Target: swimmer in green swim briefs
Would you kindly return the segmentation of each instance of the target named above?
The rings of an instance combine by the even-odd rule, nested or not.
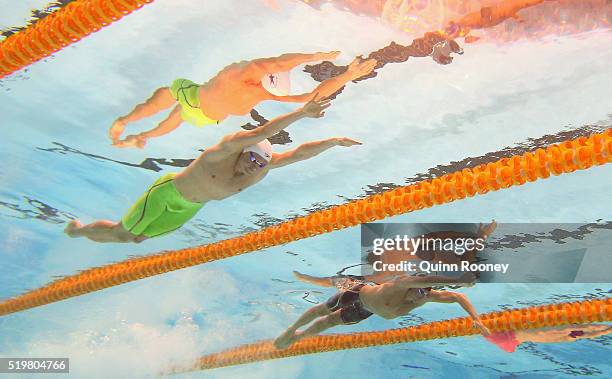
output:
[[[305,103],[312,99],[316,92],[324,98],[338,91],[348,82],[369,74],[375,67],[377,63],[375,59],[362,60],[358,57],[350,64],[345,72],[322,82],[311,92],[302,94],[281,96],[265,89],[266,80],[274,80],[273,73],[287,72],[303,63],[335,59],[341,52],[333,51],[310,54],[290,53],[276,57],[259,59],[234,63],[226,67],[206,83],[198,84],[186,79],[175,79],[170,86],[157,89],[151,97],[143,103],[138,105],[128,114],[117,119],[110,128],[109,135],[115,147],[144,147],[149,138],[158,137],[169,133],[178,127],[185,121],[199,127],[210,124],[217,124],[230,115],[246,115],[259,103],[266,100]],[[130,135],[121,141],[120,137],[127,124],[156,114],[172,107],[169,116],[153,129],[136,135]]]
[[[270,170],[311,158],[335,146],[350,147],[361,143],[345,137],[332,138],[303,144],[295,149],[282,153],[273,153],[271,145],[267,139],[302,118],[318,118],[323,116],[325,110],[330,104],[330,100],[319,100],[315,98],[296,111],[279,117],[254,130],[238,132],[225,137],[217,144],[208,148],[182,172],[163,176],[154,183],[148,189],[123,217],[120,222],[101,220],[84,226],[77,220],[71,221],[65,229],[65,233],[71,237],[85,237],[98,242],[137,242],[171,232],[179,228],[195,215],[206,202],[224,199],[240,192],[263,179]]]

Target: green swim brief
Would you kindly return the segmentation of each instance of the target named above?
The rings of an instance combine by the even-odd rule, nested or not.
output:
[[[136,236],[143,235],[147,237],[155,237],[178,229],[194,216],[201,208],[205,204],[188,201],[180,194],[173,184],[173,180],[176,174],[170,173],[159,178],[138,200],[123,217],[121,221],[124,228]]]
[[[181,114],[181,118],[185,121],[193,125],[200,127],[209,124],[218,124],[219,120],[214,120],[206,116],[202,111],[200,107],[200,99],[199,92],[200,86],[192,81],[182,78],[174,80],[170,88],[172,95],[179,103],[182,109]]]

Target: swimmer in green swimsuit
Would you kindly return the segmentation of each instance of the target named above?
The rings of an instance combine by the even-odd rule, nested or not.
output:
[[[259,103],[266,100],[288,102],[307,103],[317,93],[323,98],[327,97],[341,89],[348,82],[369,74],[375,67],[377,62],[373,59],[363,60],[357,58],[348,67],[346,71],[321,83],[311,92],[294,95],[278,95],[267,90],[266,85],[276,77],[272,73],[287,72],[298,66],[310,62],[335,59],[341,52],[334,51],[310,54],[290,53],[276,57],[259,59],[234,63],[226,67],[206,83],[198,84],[186,79],[175,79],[170,86],[157,89],[151,97],[143,103],[138,105],[128,114],[117,119],[110,128],[109,135],[115,147],[144,147],[148,139],[165,135],[180,126],[183,121],[199,127],[210,124],[215,125],[231,115],[246,115]],[[120,139],[126,125],[171,108],[170,115],[154,129]]]
[[[98,242],[140,242],[148,238],[155,237],[171,232],[179,228],[196,215],[206,202],[225,199],[242,191],[263,179],[270,170],[311,158],[335,146],[350,147],[361,143],[345,137],[334,138],[302,144],[295,149],[282,153],[273,153],[271,145],[267,139],[302,118],[318,118],[324,116],[324,111],[330,104],[330,100],[319,100],[315,98],[299,109],[277,118],[254,130],[238,132],[225,137],[217,144],[206,149],[193,163],[180,173],[164,175],[151,185],[123,217],[120,222],[101,220],[84,226],[77,220],[71,221],[65,229],[65,233],[71,237],[85,237]]]

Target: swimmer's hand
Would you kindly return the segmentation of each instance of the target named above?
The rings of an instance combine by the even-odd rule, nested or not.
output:
[[[362,145],[362,143],[360,142],[347,137],[337,137],[333,139],[335,143],[338,146],[348,147],[358,145]]]
[[[482,335],[486,337],[490,336],[491,333],[489,329],[484,325],[480,319],[476,319],[478,320],[474,320],[474,324],[480,331]]]
[[[497,226],[496,220],[492,220],[492,222],[486,225],[480,224],[477,233],[479,236],[486,239],[487,238],[494,232]]]
[[[132,147],[143,148],[146,144],[147,138],[140,135],[129,135],[123,140],[119,140],[113,143],[113,146],[121,148]]]
[[[300,111],[304,116],[312,118],[319,118],[325,116],[325,111],[331,104],[331,100],[326,98],[322,99],[319,99],[319,94],[317,93],[314,98],[307,103],[302,107]]]
[[[308,276],[299,272],[295,270],[292,271],[292,272],[295,277],[300,280],[304,281]]]
[[[347,73],[352,77],[351,81],[367,75],[373,71],[376,66],[378,62],[374,59],[363,60],[358,57],[352,61],[348,67]]]

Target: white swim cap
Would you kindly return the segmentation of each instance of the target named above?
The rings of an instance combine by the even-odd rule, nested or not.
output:
[[[270,73],[263,76],[261,80],[261,83],[265,90],[272,94],[276,96],[288,96],[291,90],[290,76],[290,72],[286,71],[288,72]]]
[[[249,146],[243,149],[243,152],[253,152],[264,158],[268,162],[270,162],[272,158],[272,144],[266,139],[256,144]]]

